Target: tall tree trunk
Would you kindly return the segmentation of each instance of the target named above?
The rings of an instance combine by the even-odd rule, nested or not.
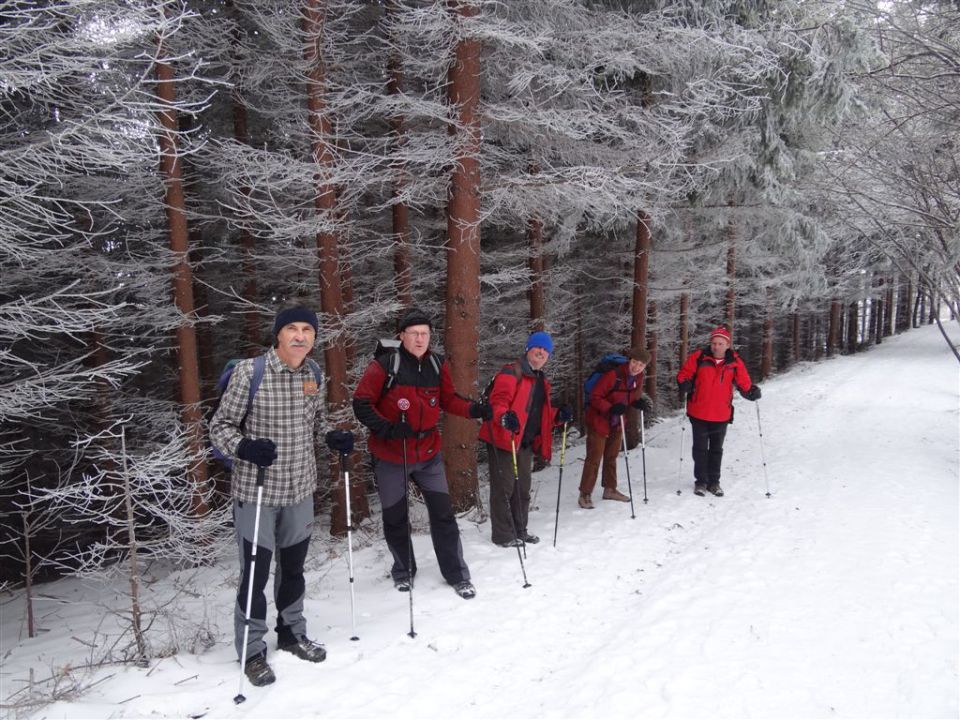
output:
[[[877,279],[877,296],[873,303],[874,312],[873,319],[873,337],[877,345],[881,344],[884,335],[883,328],[885,314],[883,297],[885,293],[883,286],[884,282],[882,277]]]
[[[885,311],[883,327],[884,336],[888,337],[894,334],[895,310],[894,292],[895,290],[895,277],[892,273],[888,280],[885,298]]]
[[[474,37],[461,35],[448,76],[448,100],[452,110],[457,114],[454,167],[451,179],[448,208],[445,348],[454,384],[460,393],[474,394],[477,388],[479,350],[480,258],[480,161],[481,132],[478,108],[480,96],[480,40]],[[474,421],[446,414],[444,426],[444,449],[448,482],[453,506],[460,511],[474,505],[479,507],[476,450],[477,427]],[[448,5],[462,34],[468,22],[479,13],[477,6],[467,1],[449,0]]]
[[[688,292],[682,292],[680,298],[678,337],[678,368],[682,365],[689,353],[689,307],[690,297]]]
[[[773,339],[774,329],[773,306],[773,293],[771,288],[767,288],[766,293],[765,312],[763,330],[761,359],[760,378],[763,379],[767,378],[771,373],[773,361]]]
[[[657,317],[657,304],[655,300],[648,301],[648,312],[650,325],[655,329],[648,330],[648,341],[647,348],[650,353],[650,361],[646,369],[646,373],[645,390],[655,406],[658,404],[657,378],[658,354],[658,337],[656,329]]]
[[[833,298],[830,305],[829,314],[829,321],[827,335],[827,346],[826,348],[827,356],[832,357],[835,353],[839,344],[840,333],[842,325],[841,303],[839,298]]]
[[[165,50],[162,38],[157,37],[157,96],[164,109],[157,114],[162,129],[158,139],[160,151],[160,175],[164,184],[166,212],[170,246],[174,259],[172,274],[174,301],[182,319],[176,333],[176,344],[179,378],[181,420],[186,430],[187,441],[192,460],[187,472],[194,489],[191,511],[201,517],[209,511],[205,499],[207,487],[207,466],[201,459],[204,449],[196,331],[193,326],[194,314],[193,281],[189,258],[188,229],[183,184],[181,159],[179,155],[177,135],[178,124],[176,111],[175,76],[172,66],[164,62]]]
[[[242,297],[248,303],[244,309],[244,334],[245,342],[244,355],[251,358],[263,351],[264,329],[257,305],[258,295],[256,265],[254,260],[255,240],[252,234],[244,228],[240,233],[240,241],[242,253],[241,271],[242,281]],[[234,138],[239,142],[249,146],[249,136],[246,107],[235,90],[231,95],[232,101],[232,113]],[[251,194],[248,186],[242,186],[239,191],[245,195]]]
[[[793,358],[795,363],[799,362],[803,359],[801,347],[801,321],[799,311],[794,311],[792,314],[792,336]]]
[[[394,268],[398,302],[405,307],[412,307],[414,303],[412,289],[412,270],[410,260],[410,231],[409,208],[402,198],[407,182],[407,169],[402,161],[396,160],[391,163],[394,175],[392,192],[393,196],[392,215],[394,251]],[[402,92],[403,72],[400,58],[395,51],[391,51],[387,64],[387,93],[391,96],[397,96]],[[406,144],[404,118],[401,114],[390,117],[389,121],[395,151],[399,151]],[[389,0],[386,6],[387,15],[395,15],[401,12],[399,0]]]
[[[338,241],[333,232],[319,232],[316,237],[323,325],[326,331],[322,340],[327,383],[327,405],[330,416],[337,419],[337,428],[350,429],[347,408],[349,397],[345,345],[347,336],[344,319]],[[304,58],[309,68],[306,86],[308,120],[312,136],[311,143],[312,158],[317,167],[314,206],[319,215],[335,216],[337,201],[336,188],[326,180],[336,161],[328,140],[331,134],[325,103],[326,68],[321,46],[325,19],[326,3],[322,0],[306,0],[301,20],[304,33],[308,40],[304,50]],[[336,483],[331,510],[331,535],[346,534],[345,489],[341,483]],[[351,503],[354,516],[366,517],[369,513],[366,497],[359,485],[352,485]],[[331,477],[336,477],[339,467],[335,457],[330,466]]]
[[[528,221],[528,228],[530,279],[529,295],[530,317],[530,329],[536,331],[544,330],[546,309],[544,282],[543,231],[543,223],[539,217],[535,216]]]
[[[732,334],[734,332],[735,312],[736,286],[736,243],[737,237],[735,225],[731,219],[727,226],[727,233],[728,243],[726,265],[727,285],[727,289],[725,301],[725,321]]]
[[[857,351],[858,343],[857,335],[859,326],[859,316],[858,318],[859,307],[858,302],[855,301],[848,304],[848,308],[847,312],[848,316],[847,325],[846,350],[848,354],[852,354]]]
[[[584,395],[583,382],[585,375],[585,353],[583,333],[583,287],[582,283],[578,278],[577,282],[576,301],[575,370],[576,406],[576,416],[581,434],[585,431],[585,404],[587,400]]]
[[[639,210],[636,215],[635,253],[632,301],[632,316],[630,346],[646,347],[647,343],[649,265],[651,246],[650,215],[643,210]],[[628,448],[636,447],[640,440],[638,424],[639,413],[630,407],[625,418],[626,442]]]

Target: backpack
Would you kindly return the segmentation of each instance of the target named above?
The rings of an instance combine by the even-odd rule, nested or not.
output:
[[[381,400],[396,382],[396,377],[399,371],[401,357],[400,353],[401,341],[397,339],[379,339],[374,352],[374,358],[379,359],[382,355],[389,354],[390,356],[385,364],[386,376],[380,395]],[[440,374],[440,362],[436,354],[430,352],[428,356],[433,367],[439,378]]]
[[[584,382],[584,401],[585,405],[589,403],[590,393],[602,375],[628,362],[627,358],[620,354],[613,353],[604,355],[594,368],[592,372]]]
[[[496,373],[492,376],[485,387],[480,394],[477,402],[484,404],[489,404],[491,393],[497,376],[502,373],[509,372],[515,376],[518,382],[521,380],[522,375],[516,363],[510,363],[505,365]]]
[[[247,416],[251,410],[255,396],[262,382],[266,368],[266,355],[259,355],[254,358],[253,365],[253,371],[250,382],[245,412],[239,424],[242,429]],[[227,388],[233,373],[241,359],[236,358],[230,360],[226,363],[216,384],[218,402]],[[323,374],[317,362],[307,357],[306,361],[316,380],[318,388],[323,388]],[[222,463],[228,471],[232,469],[233,460],[222,453],[216,446],[212,446],[212,455]]]

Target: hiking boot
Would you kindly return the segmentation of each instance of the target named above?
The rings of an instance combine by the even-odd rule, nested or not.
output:
[[[722,489],[718,483],[713,483],[707,486],[707,491],[718,497],[723,497],[724,493]]]
[[[411,585],[409,578],[404,577],[402,578],[394,578],[394,585],[397,590],[401,592],[409,592]]]
[[[246,660],[244,667],[244,674],[252,686],[261,687],[271,684],[276,681],[276,676],[267,662],[265,653],[261,653]]]
[[[463,599],[473,599],[476,595],[476,590],[470,581],[462,581],[455,584],[454,587],[455,592]]]
[[[521,540],[517,539],[512,539],[507,541],[496,543],[495,544],[501,547],[507,548],[511,548],[521,546],[522,544]]]
[[[525,532],[521,537],[522,541],[527,544],[536,544],[540,542],[540,538],[527,532]]]
[[[301,659],[311,662],[318,663],[324,661],[326,657],[326,651],[324,646],[320,643],[311,640],[305,637],[301,637],[294,643],[278,646],[279,650],[289,652]]]
[[[624,502],[629,502],[630,498],[615,488],[605,488],[602,496],[604,500],[612,500]]]
[[[694,494],[698,496],[705,496],[706,487],[706,483],[701,481],[696,481],[694,487]]]
[[[581,493],[578,500],[578,504],[580,508],[587,509],[594,509],[590,494]]]

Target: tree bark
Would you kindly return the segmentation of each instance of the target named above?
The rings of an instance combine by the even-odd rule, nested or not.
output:
[[[176,346],[179,376],[181,419],[184,425],[192,461],[187,471],[188,477],[194,488],[192,512],[201,517],[209,511],[206,503],[207,473],[206,464],[200,460],[204,450],[196,331],[192,324],[194,317],[193,279],[189,259],[188,229],[181,160],[178,150],[176,100],[173,68],[164,61],[165,49],[162,38],[157,37],[157,98],[165,109],[157,114],[162,129],[158,138],[160,153],[160,174],[164,184],[166,212],[170,247],[175,260],[172,272],[174,302],[183,319],[176,332]]]
[[[632,316],[630,346],[647,347],[647,342],[649,267],[651,246],[650,215],[640,209],[636,215],[636,228],[632,306]],[[638,423],[639,413],[630,407],[625,417],[626,443],[628,448],[635,448],[640,442]]]
[[[478,380],[480,280],[480,155],[481,137],[479,109],[480,89],[480,42],[476,37],[462,36],[456,47],[448,78],[448,100],[452,111],[456,113],[455,155],[448,202],[445,349],[455,387],[460,393],[475,394]],[[452,502],[457,511],[479,504],[476,453],[477,426],[474,421],[445,414],[444,429],[444,449],[447,477]],[[449,0],[448,7],[462,31],[464,22],[480,13],[477,6],[469,2]]]
[[[725,301],[725,321],[732,334],[734,330],[735,314],[736,284],[736,242],[737,238],[735,226],[732,220],[728,222],[727,229],[728,244],[726,268],[727,282],[727,289]]]
[[[253,235],[244,228],[240,233],[240,242],[242,253],[241,271],[242,281],[242,298],[248,302],[244,310],[244,334],[245,342],[244,355],[251,358],[263,352],[263,334],[262,320],[256,306],[258,295],[256,267],[254,260],[255,242]],[[249,137],[246,107],[236,91],[232,93],[232,113],[234,137],[239,142],[249,146]],[[250,195],[250,189],[244,185],[239,191],[245,195]]]
[[[392,224],[394,248],[394,268],[398,302],[405,307],[412,307],[414,303],[412,291],[412,270],[410,260],[410,230],[409,209],[405,201],[401,200],[407,181],[407,171],[404,163],[398,160],[391,163],[394,177],[393,184]],[[397,53],[392,51],[387,61],[387,94],[393,96],[399,95],[402,91],[403,73],[401,61]],[[404,116],[396,115],[389,119],[394,149],[399,150],[406,143]],[[398,0],[389,0],[386,6],[386,13],[393,16],[401,11]]]
[[[528,221],[529,261],[531,278],[529,293],[530,317],[530,329],[534,331],[540,331],[545,329],[545,320],[546,308],[544,281],[543,232],[543,224],[539,217],[535,216]]]
[[[838,348],[841,328],[842,324],[841,303],[839,298],[833,298],[830,305],[826,352],[828,357],[832,357]]]
[[[858,339],[857,335],[859,326],[859,306],[857,301],[849,303],[847,312],[848,316],[847,325],[846,350],[848,354],[852,354],[856,352],[858,347]]]
[[[322,339],[327,385],[327,406],[330,417],[339,418],[337,428],[352,429],[345,410],[350,400],[345,349],[347,336],[344,319],[338,240],[333,232],[319,232],[316,237],[321,303],[325,333]],[[326,68],[321,46],[327,4],[322,0],[307,0],[302,14],[302,25],[307,41],[304,51],[304,58],[309,67],[306,86],[308,120],[312,135],[311,146],[312,158],[317,167],[314,207],[320,215],[335,215],[337,208],[337,189],[325,179],[336,161],[328,140],[331,135],[325,100]],[[346,534],[345,487],[337,481],[332,497],[330,533],[336,536]],[[366,497],[360,486],[351,483],[351,504],[354,517],[366,517],[369,513]],[[332,458],[329,476],[337,478],[339,469],[337,459]]]
[[[764,319],[762,345],[760,375],[760,379],[766,379],[771,374],[773,361],[773,339],[774,329],[773,306],[773,293],[771,289],[767,288],[766,293],[765,314]]]
[[[683,292],[680,297],[679,317],[678,328],[678,368],[683,364],[690,351],[689,348],[689,306],[690,298],[689,293]]]

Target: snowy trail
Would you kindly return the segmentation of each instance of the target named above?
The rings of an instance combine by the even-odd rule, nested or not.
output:
[[[765,497],[755,406],[739,399],[724,458],[724,498],[693,496],[687,430],[680,497],[676,495],[681,417],[669,418],[647,432],[648,505],[642,504],[641,450],[630,451],[636,520],[628,504],[600,501],[592,512],[575,506],[584,446],[567,448],[557,549],[552,548],[558,469],[543,470],[530,528],[543,542],[529,548],[525,567],[532,587],[524,590],[516,552],[489,544],[489,524],[461,523],[466,554],[480,595],[464,603],[442,584],[426,535],[414,539],[421,568],[414,597],[417,638],[410,639],[407,598],[391,589],[382,542],[354,553],[360,642],[351,643],[346,560],[318,561],[308,582],[306,607],[312,635],[326,642],[330,658],[317,668],[280,653],[270,655],[279,679],[271,688],[247,690],[248,703],[234,706],[238,670],[230,649],[228,613],[236,567],[212,571],[206,611],[213,614],[222,636],[211,652],[160,660],[152,673],[126,668],[76,702],[62,702],[41,712],[42,717],[181,717],[202,712],[208,717],[442,718],[636,718],[937,718],[958,716],[958,369],[935,328],[921,328],[888,341],[868,353],[802,366],[765,384],[760,407],[772,498]],[[25,673],[37,654],[24,640],[5,661],[4,673]],[[196,682],[172,684],[195,673]]]

